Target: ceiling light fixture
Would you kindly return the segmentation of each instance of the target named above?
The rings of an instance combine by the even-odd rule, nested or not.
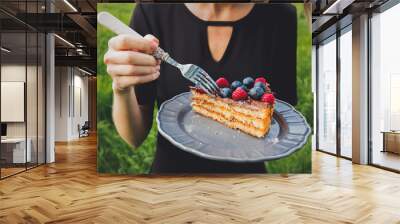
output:
[[[64,3],[68,5],[73,11],[78,12],[78,11],[68,0],[64,0]]]
[[[2,47],[0,48],[2,52],[3,51],[7,53],[10,53],[12,51],[6,48]]]
[[[55,36],[56,37],[65,43],[73,48],[75,48],[75,45],[74,45],[70,42],[60,36],[56,34],[54,34]]]
[[[324,10],[322,14],[326,15],[327,14],[342,14],[344,9],[353,3],[356,0],[337,0],[332,4],[328,7],[328,8]]]
[[[85,70],[78,67],[78,71],[79,70],[84,73],[90,76],[93,75],[91,73]]]
[[[77,48],[76,51],[79,55],[83,55],[84,54],[83,49],[79,48]]]

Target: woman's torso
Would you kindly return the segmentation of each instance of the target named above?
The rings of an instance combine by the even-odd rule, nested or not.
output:
[[[169,5],[143,5],[139,6],[147,28],[137,32],[149,32],[159,38],[161,47],[179,62],[196,64],[203,68],[215,79],[222,76],[230,81],[239,80],[249,76],[255,78],[261,76],[266,77],[277,97],[292,104],[296,104],[295,67],[295,43],[293,48],[293,37],[296,41],[296,27],[291,27],[296,20],[295,8],[288,5],[255,5],[248,15],[237,21],[231,22],[208,22],[201,20],[195,16],[182,4],[173,4]],[[203,159],[185,152],[177,148],[160,135],[158,135],[157,150],[152,169],[153,173],[171,172],[176,173],[210,173],[244,173],[265,172],[264,163],[251,163],[245,164],[220,162]],[[156,82],[135,88],[139,102],[146,103],[156,100],[159,106],[165,101],[181,93],[189,91],[189,86],[194,85],[180,75],[180,71],[164,62],[161,66],[161,75]],[[209,48],[207,30],[207,26],[233,26],[232,34],[222,58],[218,61],[214,60]],[[289,39],[287,43],[282,42]]]

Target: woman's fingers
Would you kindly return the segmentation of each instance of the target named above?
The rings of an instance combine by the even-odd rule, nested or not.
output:
[[[135,50],[143,52],[149,54],[153,53],[157,47],[157,44],[152,41],[147,39],[125,34],[121,34],[119,35],[114,37],[109,40],[109,48],[119,51],[124,50]]]
[[[146,34],[148,35],[144,36],[144,38],[154,42],[158,45],[157,46],[159,45],[159,40],[154,36],[150,34]]]
[[[104,63],[107,64],[107,72],[112,76],[114,87],[118,89],[124,89],[128,87],[149,82],[158,78],[160,74],[160,61],[155,59],[151,54],[155,51],[159,44],[158,39],[151,35],[146,35],[145,38],[140,38],[130,35],[123,34],[112,38],[108,41],[109,49],[104,58]]]
[[[158,72],[159,72],[160,68],[160,66],[158,65],[154,66],[150,66],[130,65],[123,65],[115,64],[111,64],[107,66],[107,72],[112,76],[141,76],[151,74]]]
[[[154,73],[142,76],[117,76],[113,78],[113,84],[115,88],[120,89],[124,89],[126,88],[134,85],[147,83],[152,81],[158,78],[160,74],[160,72],[155,72],[157,73]]]
[[[109,50],[104,56],[104,63],[107,64],[121,64],[142,65],[153,66],[157,65],[157,60],[152,56],[144,53],[132,51],[121,51]]]

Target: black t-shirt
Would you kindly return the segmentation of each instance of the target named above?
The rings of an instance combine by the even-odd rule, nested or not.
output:
[[[289,4],[256,4],[248,15],[237,21],[203,21],[191,13],[184,4],[138,4],[135,9],[131,25],[141,35],[152,34],[160,40],[160,46],[176,60],[181,63],[187,64],[191,63],[199,66],[204,69],[215,79],[221,76],[226,77],[229,81],[240,80],[248,76],[255,78],[261,76],[266,78],[277,98],[286,101],[293,105],[297,104],[296,83],[296,62],[297,18],[295,7]],[[237,163],[216,161],[205,159],[180,150],[159,134],[157,140],[157,149],[151,172],[156,173],[265,173],[266,171],[264,163]],[[162,62],[160,77],[155,81],[134,87],[140,105],[157,103],[159,107],[164,101],[189,90],[189,86],[193,85],[180,74],[179,70]],[[209,49],[207,33],[207,26],[233,26],[232,35],[222,59],[218,62],[213,59]]]

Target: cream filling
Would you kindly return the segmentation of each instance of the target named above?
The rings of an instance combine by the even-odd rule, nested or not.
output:
[[[260,129],[265,129],[267,128],[267,124],[269,123],[267,118],[263,119],[260,119],[256,117],[250,117],[241,113],[238,113],[229,108],[222,108],[218,106],[214,106],[209,104],[198,104],[197,102],[193,102],[192,105],[193,106],[195,105],[199,107],[204,108],[209,111],[215,112],[222,116],[227,120],[237,120],[243,123],[254,127]]]

